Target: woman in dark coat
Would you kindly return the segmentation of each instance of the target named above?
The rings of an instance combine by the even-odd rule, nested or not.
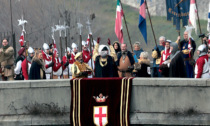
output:
[[[138,65],[136,66],[137,68],[136,67],[137,74],[136,72],[136,77],[151,77],[150,68],[150,60],[148,58],[148,52],[142,52],[140,56],[140,59],[138,61]]]
[[[122,52],[121,51],[120,45],[118,41],[115,41],[113,44],[114,49],[116,54],[116,56],[118,52]]]
[[[32,64],[30,69],[29,80],[44,79],[46,79],[45,72],[45,64],[43,60],[42,52],[39,50],[37,51],[36,52],[34,58],[32,60]]]

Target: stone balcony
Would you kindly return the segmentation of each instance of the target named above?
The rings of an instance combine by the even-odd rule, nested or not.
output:
[[[206,79],[193,79],[171,78],[134,78],[133,82],[131,100],[130,117],[130,121],[132,125],[137,124],[153,124],[176,125],[210,125],[210,80]],[[68,80],[37,80],[35,81],[13,81],[9,82],[1,81],[0,84],[0,126],[4,126],[41,125],[69,125],[69,111],[71,98],[70,81]],[[42,104],[44,103],[47,105],[51,105],[55,107],[59,107],[60,109],[65,108],[65,115],[39,115],[39,113],[35,116],[30,113],[27,107],[34,104]]]

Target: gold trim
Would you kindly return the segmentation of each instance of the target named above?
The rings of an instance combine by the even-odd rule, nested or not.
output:
[[[77,114],[77,91],[78,93],[77,89],[77,85],[78,81],[77,83],[78,79],[76,79],[75,82],[75,120],[76,124],[75,122],[76,126],[78,126],[77,123],[78,125]]]
[[[124,86],[123,99],[123,116],[122,114],[123,118],[123,125],[125,122],[125,109],[126,101],[125,103],[126,99],[126,93],[127,85],[126,87],[127,83],[127,78],[128,80],[127,76],[124,81]]]
[[[78,103],[78,116],[79,126],[81,126],[80,113],[80,86],[81,82],[80,84],[81,79],[77,80],[79,81],[78,86],[78,100],[79,98]]]
[[[107,58],[103,59],[100,57],[99,60],[100,65],[103,67],[107,65]],[[101,62],[106,62],[104,64]]]
[[[125,76],[122,80],[121,93],[121,98],[120,111],[120,125],[123,126],[123,101],[124,87],[124,81],[126,78]]]
[[[128,80],[127,87],[127,92],[126,105],[126,115],[125,113],[126,119],[125,117],[126,122],[126,126],[128,126],[127,116],[128,106],[129,92],[130,85],[129,87],[130,83],[130,79],[132,78],[128,78],[127,82]]]
[[[77,119],[78,115],[78,78],[74,79],[76,80],[75,83],[75,121],[76,119],[75,123],[76,121],[76,126],[78,126],[78,117]]]
[[[107,112],[106,120],[107,118],[107,123],[102,126],[106,126],[104,125],[108,124],[108,106],[95,106],[97,107],[93,106],[93,121],[96,126],[100,126],[101,125],[97,125],[95,122],[95,118],[94,120],[95,116],[94,118],[95,110],[94,108],[106,107],[107,109],[105,110],[107,110],[106,114]]]
[[[123,86],[124,80],[123,82],[124,78],[123,77],[121,85],[121,97],[120,110],[120,125],[122,126],[122,104],[123,94],[122,96],[123,92],[122,94],[123,90]]]
[[[75,78],[73,81],[73,97],[74,95],[73,100],[73,110],[72,115],[73,117],[72,116],[73,124],[75,126],[75,120],[74,116],[75,106]]]

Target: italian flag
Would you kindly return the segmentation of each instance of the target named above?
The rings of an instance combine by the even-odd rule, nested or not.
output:
[[[116,14],[115,27],[115,32],[118,39],[120,43],[123,43],[123,33],[122,29],[123,29],[122,23],[123,15],[123,9],[122,11],[120,0],[117,0]]]

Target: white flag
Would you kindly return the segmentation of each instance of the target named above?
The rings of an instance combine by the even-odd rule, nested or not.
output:
[[[189,16],[189,20],[190,26],[191,24],[194,29],[195,27],[195,32],[197,35],[197,27],[196,23],[197,15],[197,10],[195,2],[195,0],[190,0],[190,5]]]

